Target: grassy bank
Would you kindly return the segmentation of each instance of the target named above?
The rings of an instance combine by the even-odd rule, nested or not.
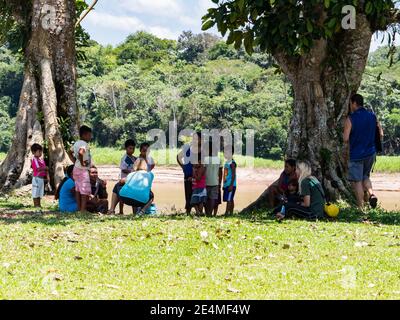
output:
[[[111,148],[106,148],[94,147],[92,150],[94,162],[99,165],[119,165],[122,156],[124,151]],[[243,167],[254,164],[255,168],[283,169],[283,161],[279,160],[275,160],[242,156],[235,156],[238,166]],[[375,172],[390,173],[400,173],[400,156],[379,156],[375,168]],[[167,151],[165,150],[154,150],[151,154],[158,165],[176,165],[176,155],[178,150]]]
[[[92,150],[94,162],[98,165],[119,165],[122,156],[124,151],[113,148],[93,147]],[[283,169],[283,161],[259,158],[255,158],[242,156],[236,156],[235,159],[240,167],[244,167],[253,163],[255,168]],[[384,173],[400,173],[400,156],[379,156],[375,168],[375,172]],[[176,155],[179,150],[172,150],[172,152],[163,150],[154,150],[151,154],[158,165],[172,166],[176,166]],[[5,159],[6,154],[4,153],[0,153],[0,162]]]
[[[92,153],[94,162],[98,165],[119,165],[122,156],[125,151],[112,148],[92,147]],[[283,168],[283,161],[259,158],[248,157],[244,156],[235,156],[236,161],[240,167],[251,166],[253,163],[255,168],[264,168],[279,169]],[[154,159],[157,164],[163,166],[177,166],[176,156],[180,150],[172,149],[174,150],[155,150],[151,151],[151,155]],[[139,153],[137,149],[136,154]]]
[[[167,217],[135,219],[131,217],[107,217],[76,215],[6,215],[0,212],[0,299],[7,299],[357,299],[400,299],[399,272],[399,214],[376,211],[370,212],[370,223],[361,223],[358,216],[352,211],[345,211],[338,222],[325,222],[287,221],[279,225],[264,214],[242,217],[236,216],[231,218],[195,219],[183,217]],[[28,204],[18,199],[7,199],[17,209],[28,210]],[[0,208],[6,203],[0,202]]]

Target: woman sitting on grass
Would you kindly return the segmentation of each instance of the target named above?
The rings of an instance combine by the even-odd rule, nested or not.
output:
[[[132,206],[134,214],[136,212],[136,208],[141,208],[139,215],[143,215],[153,202],[154,195],[151,191],[152,183],[155,175],[151,172],[148,172],[148,166],[145,159],[140,159],[135,164],[133,170],[135,171],[131,173],[125,178],[120,180],[115,186],[113,191],[111,209],[108,214],[115,214],[115,209],[120,201],[126,205]]]
[[[55,196],[55,200],[59,200],[59,208],[60,212],[67,213],[71,213],[79,211],[75,196],[75,183],[73,179],[73,173],[74,165],[72,165],[67,168],[66,172],[66,176],[60,184],[56,192]]]
[[[294,203],[286,203],[283,210],[275,216],[280,221],[286,218],[294,216],[305,219],[313,219],[322,218],[324,215],[325,198],[323,189],[318,179],[311,174],[311,165],[307,162],[299,162],[296,169],[299,177],[300,194],[303,198],[303,200],[300,204]]]

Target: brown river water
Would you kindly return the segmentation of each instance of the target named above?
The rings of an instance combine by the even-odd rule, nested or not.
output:
[[[179,167],[159,167],[154,170],[155,179],[152,190],[155,195],[155,203],[160,212],[171,213],[177,211],[184,211],[184,202],[183,173]],[[256,169],[238,168],[238,187],[235,198],[235,209],[239,210],[244,208],[257,199],[264,190],[279,177],[280,171],[268,169]],[[391,210],[400,211],[400,174],[373,174],[372,181],[381,206],[387,210]],[[107,188],[111,199],[112,190],[118,179],[119,175],[119,168],[111,166],[101,166],[99,169],[99,177],[108,181]],[[223,203],[218,212],[223,213],[225,209],[225,205]]]

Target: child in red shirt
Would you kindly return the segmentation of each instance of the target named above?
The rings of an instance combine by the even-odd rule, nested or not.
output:
[[[41,199],[44,195],[45,179],[49,180],[48,169],[44,160],[41,158],[43,153],[43,149],[41,145],[35,143],[32,145],[31,150],[33,157],[31,162],[31,166],[33,170],[32,187],[32,195],[34,207],[39,208],[41,207]]]

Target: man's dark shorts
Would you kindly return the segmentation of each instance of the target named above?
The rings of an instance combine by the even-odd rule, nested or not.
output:
[[[357,161],[350,161],[349,164],[348,180],[352,182],[361,182],[366,180],[370,178],[370,175],[374,164],[376,159],[376,154],[373,155],[363,160]]]

